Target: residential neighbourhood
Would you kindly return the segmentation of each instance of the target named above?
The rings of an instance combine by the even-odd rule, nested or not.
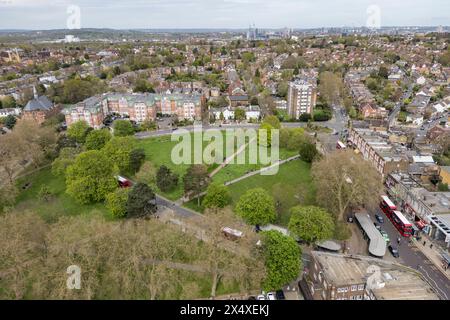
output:
[[[182,29],[99,28],[27,30],[0,27],[0,243],[0,300],[289,300],[353,300],[450,300],[450,26],[389,27],[269,28],[251,22],[249,28]],[[81,280],[68,284],[69,267],[81,272]]]

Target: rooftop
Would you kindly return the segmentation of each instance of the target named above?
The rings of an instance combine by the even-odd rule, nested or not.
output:
[[[433,290],[429,284],[422,279],[421,275],[414,270],[398,264],[386,261],[380,259],[361,256],[355,256],[313,251],[311,254],[314,258],[321,266],[325,277],[329,281],[335,286],[346,286],[356,284],[366,283],[368,279],[373,273],[369,271],[372,268],[379,268],[381,272],[379,282],[380,286],[372,291],[377,300],[439,300],[438,296]]]

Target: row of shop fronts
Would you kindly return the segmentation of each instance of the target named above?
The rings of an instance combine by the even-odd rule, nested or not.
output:
[[[413,222],[413,235],[417,237],[422,233],[426,234],[429,237],[441,247],[450,251],[450,192],[431,192],[423,188],[406,174],[398,173],[391,173],[386,180],[386,185],[390,198],[394,201],[409,220]]]

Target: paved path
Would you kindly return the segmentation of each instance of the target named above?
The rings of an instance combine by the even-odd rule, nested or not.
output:
[[[240,147],[234,154],[229,157],[217,168],[209,175],[210,177],[211,178],[227,165],[238,155],[246,150],[246,147],[251,143],[257,139],[255,138],[252,139],[252,140],[245,144]]]
[[[268,171],[273,168],[294,160],[300,159],[300,155],[297,155],[290,158],[284,160],[278,161],[274,164],[270,166],[262,168],[262,169],[255,171],[249,173],[234,180],[225,183],[225,187],[236,183],[255,175]]]

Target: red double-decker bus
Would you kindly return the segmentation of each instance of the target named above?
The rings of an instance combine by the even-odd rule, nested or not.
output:
[[[400,233],[403,237],[410,237],[412,234],[412,225],[397,208],[393,202],[386,196],[381,197],[380,207],[385,214]]]

